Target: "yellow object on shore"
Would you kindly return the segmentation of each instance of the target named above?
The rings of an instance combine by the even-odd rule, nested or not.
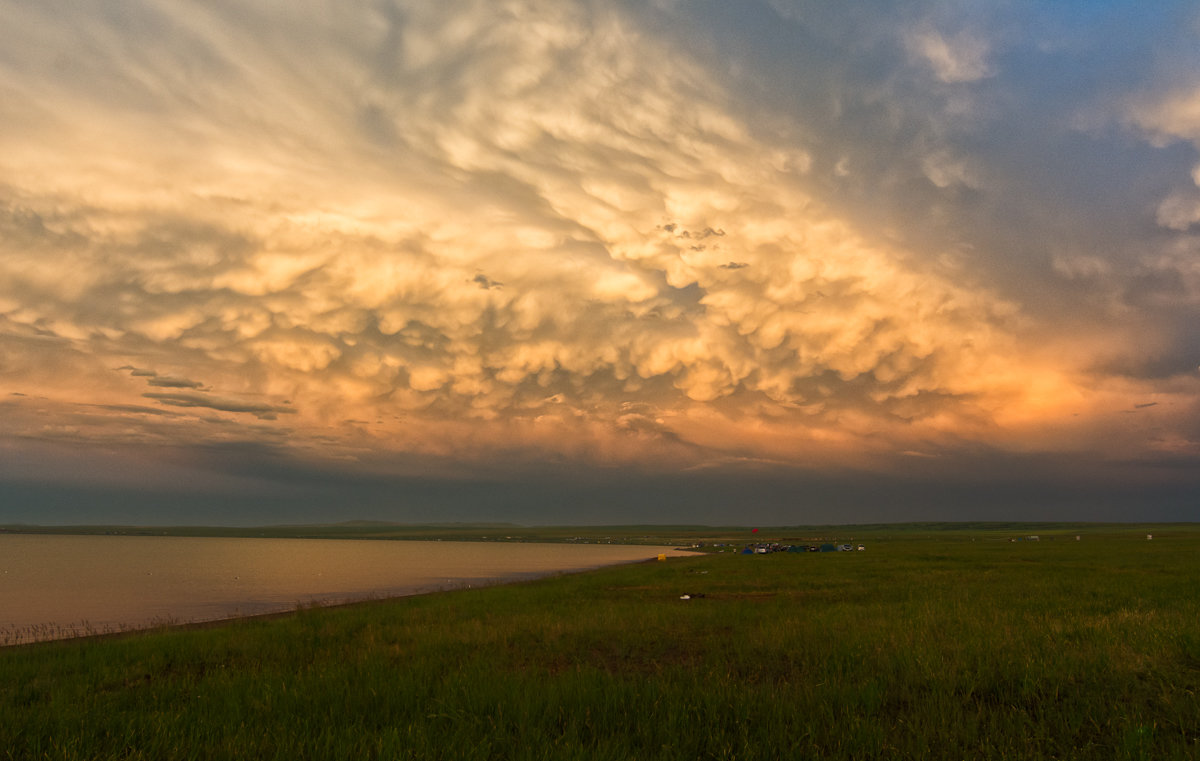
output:
[[[666,560],[666,555],[664,554],[658,554],[657,559],[657,560],[661,562]]]

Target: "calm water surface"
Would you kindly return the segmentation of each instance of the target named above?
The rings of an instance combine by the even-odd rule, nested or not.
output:
[[[0,535],[0,644],[151,626],[165,622],[184,623],[283,611],[308,603],[332,603],[401,595],[536,576],[654,558],[658,553],[679,554],[669,548],[641,546],[293,539]]]

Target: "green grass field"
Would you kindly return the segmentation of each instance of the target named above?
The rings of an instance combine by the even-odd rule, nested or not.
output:
[[[867,532],[865,552],[755,555],[710,554],[503,586],[326,609],[306,609],[282,618],[0,649],[0,758],[257,759],[781,759],[1195,759],[1200,753],[1200,529],[1183,527],[1146,537],[1136,528],[1089,531],[1076,543],[1077,529],[1042,530],[1042,541],[1010,543],[1001,529]]]

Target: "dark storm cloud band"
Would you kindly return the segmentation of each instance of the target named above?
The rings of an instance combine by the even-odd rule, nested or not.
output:
[[[141,395],[146,398],[154,399],[165,405],[188,408],[205,408],[221,411],[239,413],[250,413],[261,419],[274,419],[277,414],[295,414],[296,410],[290,407],[269,405],[217,397],[196,393],[164,393],[148,392]]]

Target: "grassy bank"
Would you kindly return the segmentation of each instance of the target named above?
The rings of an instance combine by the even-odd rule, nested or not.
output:
[[[1181,530],[1150,542],[1127,531],[1070,540],[1013,543],[985,535],[903,536],[875,541],[865,552],[700,556],[513,585],[333,609],[311,609],[277,620],[237,622],[220,628],[164,631],[114,639],[49,643],[0,650],[0,758],[554,758],[706,758],[937,759],[992,758],[1184,759],[1200,757],[1200,536]]]

